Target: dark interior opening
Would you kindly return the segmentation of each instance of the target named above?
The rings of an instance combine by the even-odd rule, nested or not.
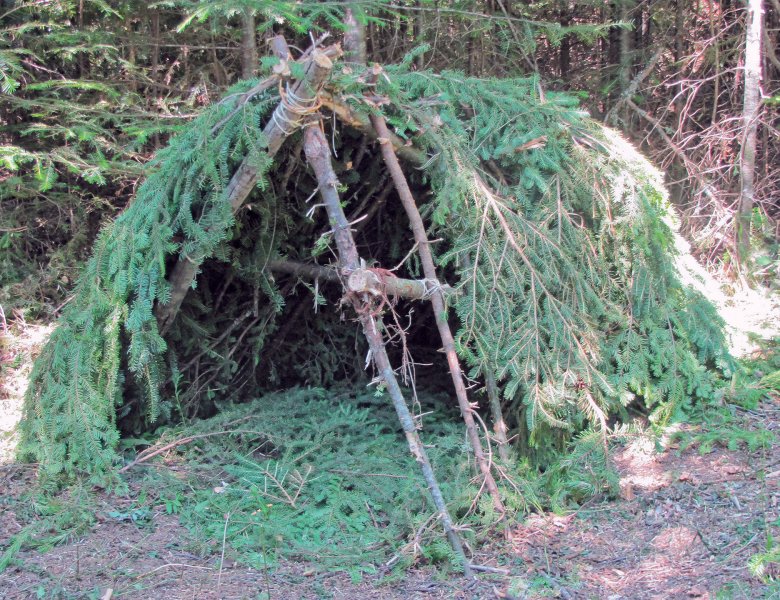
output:
[[[327,241],[330,228],[324,208],[320,207],[316,181],[303,156],[301,134],[294,135],[285,143],[268,175],[266,188],[253,194],[237,214],[232,239],[202,265],[196,288],[188,294],[175,324],[167,336],[169,365],[173,374],[163,393],[166,403],[165,422],[211,417],[223,403],[244,402],[265,392],[299,386],[366,386],[374,376],[370,366],[366,369],[367,346],[351,307],[341,302],[342,290],[338,283],[302,279],[296,276],[270,272],[266,267],[269,260],[285,260],[335,266],[338,257]],[[334,168],[342,185],[339,190],[360,254],[368,266],[394,270],[399,278],[423,278],[422,270],[413,251],[414,241],[405,213],[382,160],[376,143],[345,127],[333,132],[326,122],[326,134],[333,142]],[[384,322],[392,330],[404,329],[404,344],[396,334],[388,349],[393,365],[400,369],[406,354],[417,389],[450,394],[451,382],[430,303],[400,299],[385,311]],[[420,210],[431,197],[431,190],[421,183],[422,177],[410,168],[406,172]],[[136,418],[122,424],[124,430],[138,431],[143,424]],[[441,272],[440,279],[455,284],[455,272]],[[438,241],[434,253],[444,252],[443,241]]]

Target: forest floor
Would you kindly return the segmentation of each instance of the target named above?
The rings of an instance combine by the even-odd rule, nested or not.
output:
[[[343,599],[526,598],[601,599],[607,600],[780,598],[778,563],[780,532],[780,397],[768,398],[752,410],[734,407],[734,420],[725,424],[714,421],[683,425],[659,444],[642,437],[615,449],[612,460],[620,476],[620,498],[609,500],[595,498],[569,514],[535,513],[483,538],[474,551],[473,562],[496,570],[480,574],[479,581],[469,583],[441,567],[422,565],[390,579],[390,568],[357,578],[343,572],[325,570],[314,562],[292,562],[281,558],[270,570],[247,567],[224,540],[200,538],[182,524],[176,510],[160,502],[142,486],[131,477],[127,494],[118,496],[99,490],[70,489],[46,500],[35,494],[35,468],[11,462],[23,391],[32,359],[52,328],[17,322],[14,336],[0,346],[4,365],[0,390],[0,557],[20,531],[32,531],[34,549],[25,544],[0,577],[0,598],[122,599],[256,599],[339,598]],[[772,552],[763,581],[750,572],[749,562]],[[59,515],[68,513],[61,529],[57,526]],[[47,525],[35,530],[36,520]]]
[[[431,567],[416,568],[391,584],[378,585],[382,574],[355,582],[347,573],[321,571],[315,563],[281,561],[269,572],[245,567],[216,540],[197,540],[164,505],[152,505],[144,520],[132,518],[137,488],[124,499],[97,493],[88,509],[93,515],[92,525],[66,543],[44,551],[22,550],[0,579],[0,598],[104,598],[110,588],[113,598],[144,599],[342,598],[409,599],[459,598],[674,599],[780,598],[780,587],[764,584],[748,571],[748,559],[766,549],[767,539],[780,537],[780,455],[774,442],[751,452],[745,447],[733,451],[718,445],[704,454],[696,443],[682,451],[674,441],[662,453],[641,440],[622,448],[613,458],[621,477],[621,499],[590,502],[571,514],[535,513],[508,528],[504,534],[491,536],[475,551],[474,563],[505,569],[506,573],[485,573],[473,584]],[[0,517],[0,541],[19,533],[31,513],[24,499],[34,482],[34,470],[22,465],[7,464],[0,469],[0,504],[6,506]],[[776,399],[744,414],[746,431],[770,431],[776,437],[780,411],[780,400]],[[696,442],[708,430],[690,427],[686,439]]]

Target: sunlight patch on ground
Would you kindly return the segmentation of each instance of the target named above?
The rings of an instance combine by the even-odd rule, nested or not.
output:
[[[628,495],[627,491],[636,488],[648,491],[656,490],[669,484],[669,475],[658,462],[658,454],[653,440],[648,436],[640,436],[633,440],[615,457],[615,461],[622,475],[620,482],[620,488],[624,496]]]
[[[16,427],[22,415],[23,398],[26,390],[33,360],[38,355],[54,328],[54,325],[37,325],[18,320],[9,324],[7,331],[0,329],[0,465],[13,461],[18,437]]]
[[[780,335],[780,295],[765,288],[751,289],[734,282],[727,283],[718,280],[696,261],[690,253],[690,245],[680,234],[675,234],[675,245],[679,254],[675,261],[682,283],[697,290],[714,303],[726,324],[727,339],[732,353],[738,357],[748,356],[755,350],[755,343],[750,340],[751,334],[766,339]]]
[[[644,558],[630,568],[608,568],[600,570],[597,577],[605,588],[613,593],[609,598],[628,600],[636,590],[638,586],[647,591],[643,598],[697,598],[708,597],[705,587],[699,586],[695,581],[693,565],[693,559],[702,553],[704,549],[696,531],[684,526],[664,528],[652,538],[642,551]],[[652,590],[659,590],[659,594],[653,594]]]
[[[685,425],[677,424],[667,428],[658,445],[651,436],[640,436],[632,440],[613,456],[614,463],[621,475],[620,482],[621,497],[625,500],[632,500],[635,493],[654,492],[678,482],[684,482],[694,485],[731,481],[742,476],[746,471],[746,466],[727,453],[689,454],[683,462],[678,453],[679,444],[671,441],[674,433],[692,428]],[[648,516],[661,522],[660,515],[653,513],[652,506]],[[659,510],[663,508],[656,505],[655,509]]]
[[[519,525],[508,532],[507,537],[515,554],[526,557],[529,550],[534,547],[545,546],[552,540],[565,533],[572,524],[576,516],[574,513],[567,515],[558,515],[550,513],[532,513]]]
[[[689,550],[696,540],[698,533],[687,527],[681,526],[677,527],[667,527],[654,537],[651,543],[652,547],[660,553],[668,553],[674,556],[681,556]]]

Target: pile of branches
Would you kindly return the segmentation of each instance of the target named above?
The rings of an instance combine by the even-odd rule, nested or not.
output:
[[[390,396],[413,456],[419,463],[453,549],[470,571],[422,443],[417,419],[401,384],[413,366],[405,341],[410,306],[430,305],[478,472],[497,512],[504,508],[496,481],[510,462],[512,434],[521,449],[566,438],[590,426],[606,433],[610,419],[634,401],[662,420],[711,395],[718,373],[731,368],[720,320],[708,301],[681,283],[674,266],[674,226],[659,173],[614,132],[590,120],[565,93],[540,96],[535,79],[478,80],[455,72],[413,71],[414,53],[400,64],[383,68],[340,61],[341,46],[316,44],[295,58],[279,36],[264,78],[239,83],[158,153],[152,173],[128,208],[102,232],[55,333],[35,365],[25,407],[21,451],[51,476],[115,473],[120,428],[146,430],[165,419],[191,419],[217,409],[217,402],[278,384],[334,378],[367,365]],[[483,413],[468,391],[472,379],[484,383],[490,411]],[[299,294],[302,285],[312,292],[315,305],[330,304],[312,317],[311,295]],[[306,370],[316,361],[320,376]],[[399,375],[397,356],[407,368]]]

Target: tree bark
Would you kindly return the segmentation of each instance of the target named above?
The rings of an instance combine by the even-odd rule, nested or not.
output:
[[[454,338],[448,324],[443,294],[435,291],[431,299],[437,325],[447,359],[457,399],[475,457],[477,465],[483,476],[495,508],[502,514],[505,510],[495,481],[492,474],[490,463],[484,453],[477,425],[473,415],[473,408],[469,401],[460,364],[455,347]],[[437,281],[436,269],[423,221],[392,145],[389,141],[389,131],[383,116],[373,114],[370,119],[379,137],[381,151],[409,220],[418,249],[425,277],[433,281]]]
[[[333,112],[340,121],[374,140],[378,137],[367,116],[354,110],[350,106],[328,92],[324,91],[319,95],[323,106]],[[428,156],[420,149],[411,145],[406,145],[405,141],[391,132],[389,139],[398,155],[405,160],[417,166],[423,166],[428,160]]]
[[[150,78],[153,82],[157,82],[159,79],[158,75],[160,58],[160,15],[158,9],[153,9],[150,15],[152,40],[151,57]]]
[[[487,367],[483,372],[486,391],[493,420],[493,428],[498,450],[498,454],[502,461],[508,462],[509,458],[509,449],[507,435],[507,427],[503,416],[499,391],[495,377],[491,369]]]
[[[559,77],[564,80],[569,76],[571,53],[571,35],[565,35],[560,43],[559,54]],[[573,8],[570,2],[566,2],[559,11],[559,22],[562,28],[570,26]]]
[[[242,29],[242,51],[241,55],[242,65],[242,79],[250,79],[256,76],[259,66],[257,49],[255,16],[248,8],[243,16]]]
[[[674,62],[678,65],[680,65],[685,53],[686,48],[685,41],[688,34],[685,30],[685,7],[688,6],[688,2],[684,0],[676,0],[675,7],[675,28],[674,51]],[[670,88],[670,93],[674,93],[675,97],[674,104],[675,116],[676,124],[678,131],[682,131],[682,114],[684,106],[683,82],[681,81],[678,86]]]
[[[344,37],[344,43],[345,61],[363,64],[367,63],[367,50],[365,32],[365,26],[356,19],[352,9],[348,7],[345,12],[345,21],[346,31]]]
[[[747,30],[745,50],[745,66],[744,89],[742,118],[744,126],[740,161],[741,188],[736,225],[736,245],[738,262],[741,269],[747,264],[750,252],[750,232],[755,195],[754,179],[755,179],[758,120],[760,105],[760,86],[762,74],[761,61],[762,20],[763,10],[762,0],[749,0],[747,11]]]
[[[339,274],[335,268],[326,266],[283,260],[276,260],[267,262],[266,269],[272,272],[288,274],[307,279],[319,279],[333,283],[341,283],[347,287],[349,291],[357,293],[368,293],[380,297],[384,296],[417,300],[426,300],[430,298],[434,290],[439,289],[426,279],[418,280],[399,278],[374,269],[366,268],[359,268],[345,276]],[[449,285],[441,285],[442,290],[446,293],[452,291]]]
[[[618,111],[635,95],[643,81],[654,71],[656,65],[663,55],[666,49],[662,46],[660,46],[648,63],[636,77],[631,82],[605,116],[604,121],[608,123],[617,123],[618,119]]]
[[[619,37],[619,56],[618,79],[619,87],[616,102],[626,93],[630,84],[630,80],[632,64],[632,50],[631,43],[633,36],[631,30],[624,26],[620,28]],[[621,22],[626,23],[631,21],[631,12],[633,8],[633,0],[620,0],[619,13]],[[628,123],[626,115],[624,115],[624,119]]]
[[[159,329],[163,334],[169,329],[176,317],[183,301],[197,275],[202,259],[193,259],[183,255],[174,268],[169,280],[171,287],[171,300],[166,304],[158,304],[156,311]],[[331,57],[340,57],[340,50],[337,45],[324,50],[314,49],[304,63],[304,77],[290,86],[291,93],[303,102],[314,100],[332,70]],[[268,144],[267,149],[268,156],[274,156],[285,140],[293,131],[282,126],[300,120],[301,115],[285,102],[281,102],[263,131]],[[245,159],[234,174],[225,190],[225,197],[234,212],[238,210],[254,188],[258,175],[256,169]]]
[[[391,398],[412,455],[419,464],[448,539],[461,563],[466,577],[474,576],[448,510],[425,449],[417,432],[415,425],[387,354],[382,334],[381,318],[375,317],[360,295],[347,292],[361,324],[371,351],[371,356]],[[353,272],[360,268],[360,260],[348,221],[343,211],[337,189],[338,181],[332,166],[328,142],[317,124],[311,124],[304,131],[304,152],[317,177],[321,197],[328,213],[338,252],[341,269],[347,272]]]

